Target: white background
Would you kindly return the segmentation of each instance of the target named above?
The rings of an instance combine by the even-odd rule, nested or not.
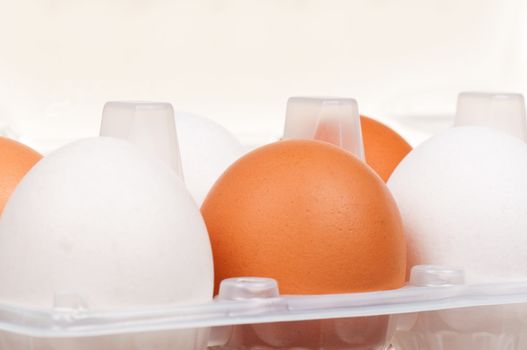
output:
[[[159,100],[172,102],[176,109],[200,114],[214,119],[236,134],[244,143],[257,144],[280,136],[287,98],[294,95],[331,95],[357,98],[361,112],[382,120],[393,126],[414,144],[449,124],[454,112],[457,93],[466,90],[525,92],[527,83],[527,2],[520,0],[501,1],[497,0],[246,0],[169,1],[165,0],[0,0],[0,126],[5,134],[18,137],[41,150],[46,151],[68,140],[97,134],[102,106],[106,100]]]

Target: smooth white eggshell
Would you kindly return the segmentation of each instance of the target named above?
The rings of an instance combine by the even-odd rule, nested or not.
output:
[[[176,126],[185,183],[198,204],[200,206],[213,185],[226,169],[226,168],[243,155],[244,149],[238,140],[224,128],[218,124],[208,119],[186,113],[176,112]]]
[[[465,268],[468,283],[527,279],[527,145],[518,139],[501,132],[483,127],[455,127],[432,138],[413,150],[399,165],[390,177],[388,184],[399,206],[408,242],[409,264],[434,264],[455,266]]]
[[[94,138],[72,143],[50,154],[29,172],[17,188],[7,205],[0,222],[0,302],[13,305],[48,308],[52,306],[54,301],[69,300],[65,295],[77,296],[89,309],[98,310],[127,309],[157,305],[202,303],[211,300],[213,289],[213,270],[211,249],[205,225],[198,208],[180,179],[163,164],[144,155],[130,143],[112,138]]]

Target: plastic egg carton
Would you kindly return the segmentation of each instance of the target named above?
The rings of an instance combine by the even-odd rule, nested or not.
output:
[[[47,310],[31,310],[4,305],[0,307],[0,349],[21,350],[78,349],[138,350],[185,349],[354,349],[401,349],[405,350],[422,349],[525,349],[527,345],[527,282],[477,285],[465,285],[463,270],[431,266],[418,266],[413,269],[408,286],[402,289],[379,292],[307,296],[280,296],[276,281],[264,278],[236,278],[223,281],[218,297],[208,305],[161,307],[155,309],[106,313],[93,311],[83,305],[82,295],[56,295],[54,308]]]
[[[207,304],[190,306],[171,305],[106,312],[90,307],[88,295],[66,294],[55,294],[49,309],[27,309],[0,304],[0,349],[18,350],[85,349],[123,350],[222,349],[311,349],[412,350],[475,349],[479,350],[504,349],[527,349],[527,282],[492,283],[477,285],[466,284],[463,269],[435,266],[418,266],[413,269],[407,287],[395,290],[352,294],[290,296],[280,295],[278,284],[273,279],[252,277],[223,280],[217,299]],[[306,107],[303,99],[299,107]],[[341,146],[346,143],[339,139]],[[181,278],[173,277],[181,283]]]

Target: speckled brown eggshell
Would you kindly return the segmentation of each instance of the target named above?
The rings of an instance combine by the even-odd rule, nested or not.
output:
[[[233,164],[216,183],[203,204],[202,209],[212,243],[215,267],[216,291],[221,280],[232,277],[253,276],[277,278],[282,294],[320,294],[385,290],[402,287],[405,281],[406,248],[399,211],[390,193],[382,180],[366,165],[349,153],[329,144],[317,141],[291,140],[277,142],[252,151]]]
[[[361,115],[361,125],[366,161],[377,173],[386,182],[394,170],[397,166],[413,148],[396,132],[387,126],[375,120]]]

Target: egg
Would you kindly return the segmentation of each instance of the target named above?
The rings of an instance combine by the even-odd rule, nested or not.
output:
[[[404,157],[412,150],[412,147],[396,132],[387,126],[375,120],[365,116],[361,116],[361,127],[366,161],[384,181],[388,180],[393,171]]]
[[[0,225],[0,303],[25,307],[47,309],[73,303],[89,310],[110,310],[135,309],[164,305],[196,304],[211,301],[213,289],[213,270],[211,248],[205,225],[198,208],[182,182],[165,164],[150,157],[126,141],[110,138],[92,138],[72,143],[50,154],[37,164],[21,182],[6,205]]]
[[[342,127],[338,119],[327,118],[319,122],[318,127],[313,138],[315,140],[328,142],[340,147],[349,151],[356,149],[352,153],[361,158],[385,181],[387,181],[394,169],[399,163],[413,148],[396,132],[387,126],[369,117],[360,116],[360,127],[361,135],[355,135],[351,140],[355,139],[361,146],[345,147],[346,138],[341,136],[343,132],[346,132]],[[347,130],[348,134],[352,135],[351,130]]]
[[[214,183],[224,170],[244,153],[244,149],[237,139],[221,126],[209,119],[182,112],[175,114],[171,104],[162,102],[136,101],[129,102],[112,101],[105,104],[103,111],[100,136],[114,137],[124,139],[141,148],[152,157],[163,161],[183,180],[198,205],[201,205],[206,195]]]
[[[4,137],[0,137],[0,214],[1,214],[8,199],[19,182],[24,176],[42,157],[39,153],[28,147],[16,141]]]
[[[282,294],[320,294],[383,290],[402,287],[405,281],[406,251],[400,215],[391,194],[381,179],[367,166],[348,152],[327,143],[304,140],[289,140],[278,142],[256,149],[241,158],[228,168],[212,188],[201,209],[210,235],[214,255],[216,286],[225,278],[249,276],[268,277],[278,280]]]
[[[339,147],[349,152],[369,164],[383,180],[387,181],[393,170],[412,148],[400,135],[385,125],[373,119],[360,115],[357,100],[350,98],[315,97],[293,97],[288,100],[285,120],[284,139],[299,139],[323,141]]]
[[[481,283],[527,279],[527,271],[525,247],[527,247],[527,207],[525,203],[527,196],[527,145],[517,138],[486,127],[472,126],[452,128],[430,139],[413,150],[397,167],[388,181],[388,185],[399,206],[408,243],[408,265],[429,264],[455,266],[466,269],[467,283]]]
[[[228,131],[220,125],[207,118],[181,112],[175,112],[177,133],[181,155],[181,159],[184,177],[187,187],[198,204],[202,204],[207,194],[215,182],[228,167],[246,152],[240,142]]]

